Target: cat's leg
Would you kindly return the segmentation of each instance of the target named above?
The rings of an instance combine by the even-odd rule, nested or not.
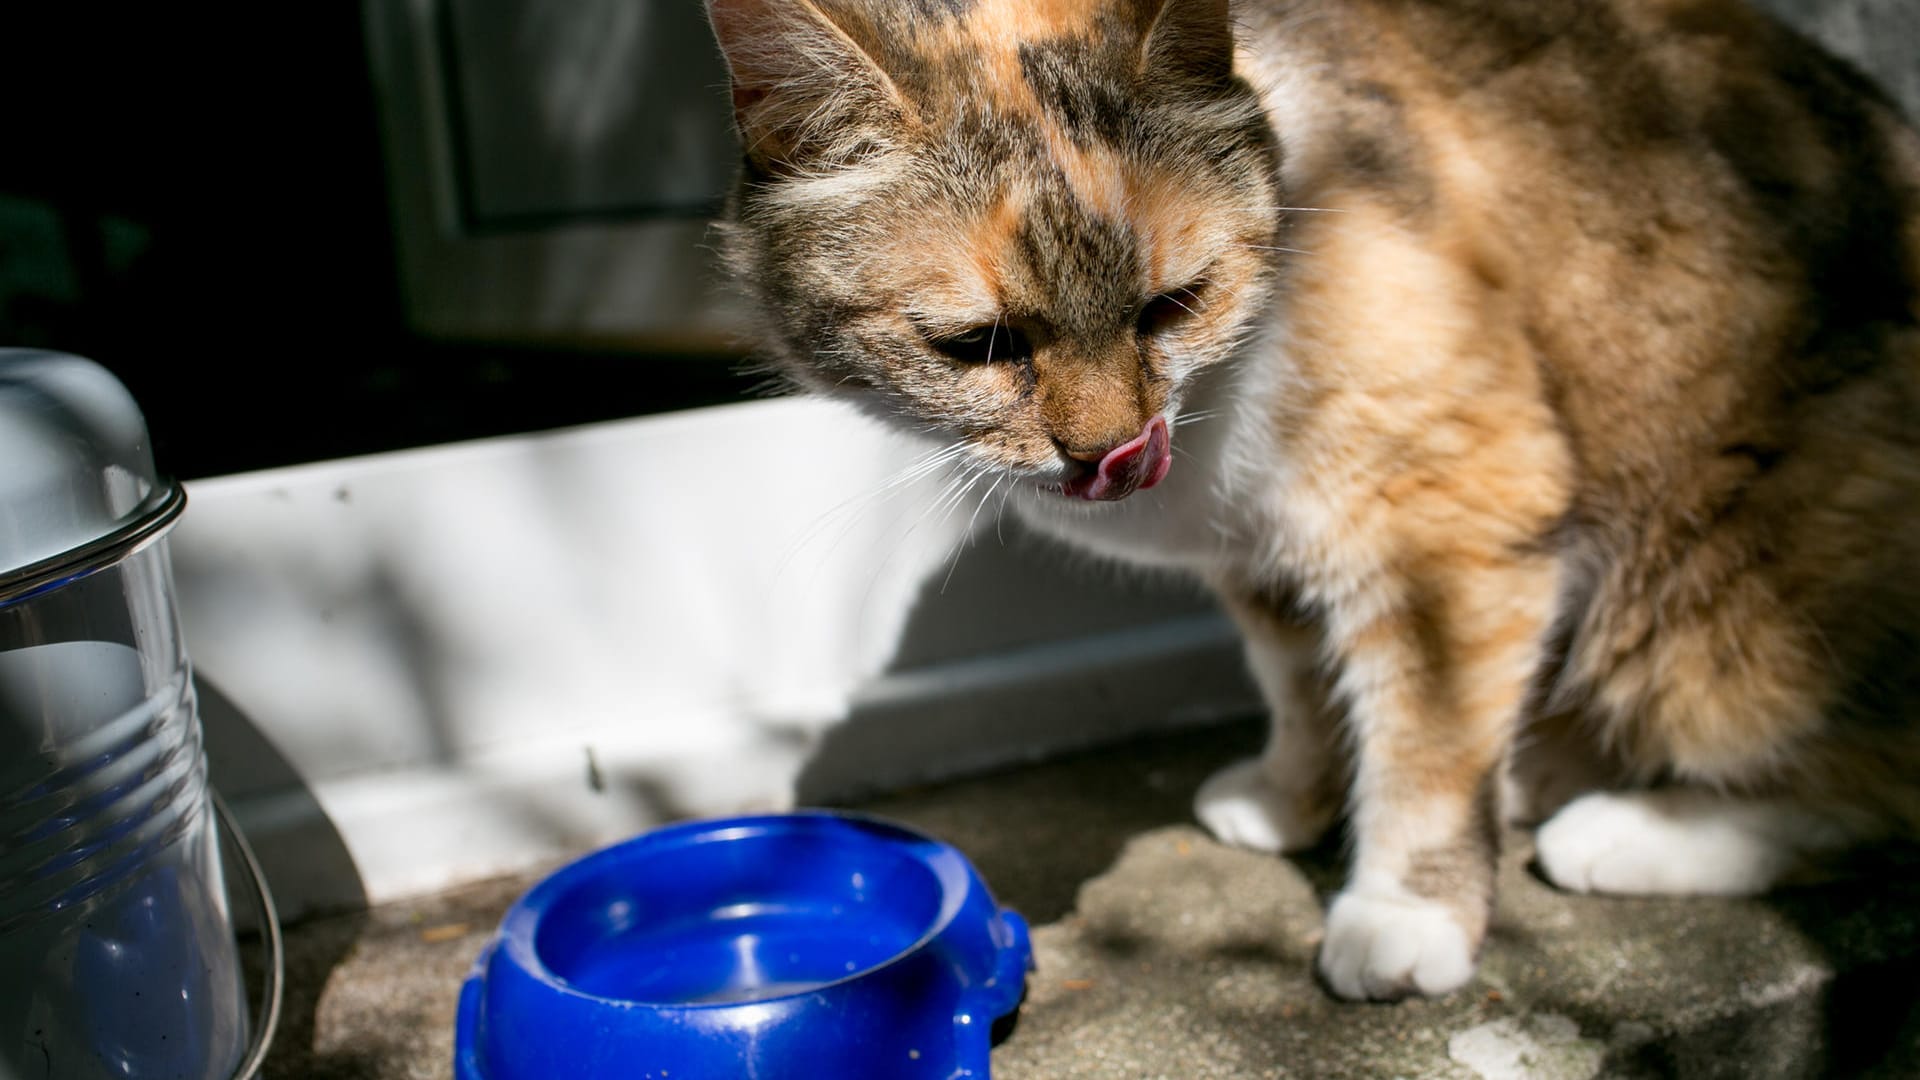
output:
[[[1571,802],[1537,831],[1536,854],[1540,868],[1553,883],[1569,891],[1632,895],[1753,895],[1811,873],[1827,858],[1862,839],[1859,828],[1785,798],[1751,798],[1691,788],[1589,793]]]
[[[1337,815],[1343,801],[1346,782],[1317,661],[1317,635],[1273,610],[1270,603],[1228,595],[1223,602],[1242,632],[1248,665],[1269,710],[1269,738],[1260,756],[1239,761],[1213,774],[1198,790],[1193,808],[1199,821],[1223,843],[1263,852],[1292,852],[1314,847]]]
[[[1553,711],[1530,719],[1518,734],[1503,776],[1501,801],[1502,819],[1508,825],[1530,828],[1540,825],[1573,800],[1587,793],[1624,787],[1630,777],[1624,764],[1604,746],[1589,717],[1579,709]]]
[[[1497,561],[1470,554],[1426,563],[1418,573],[1357,595],[1331,614],[1328,634],[1342,664],[1340,683],[1357,751],[1352,816],[1354,863],[1349,882],[1329,908],[1319,966],[1331,989],[1343,998],[1392,999],[1411,993],[1438,994],[1457,988],[1471,978],[1490,916],[1498,851],[1500,775],[1554,609],[1556,570],[1545,556]]]

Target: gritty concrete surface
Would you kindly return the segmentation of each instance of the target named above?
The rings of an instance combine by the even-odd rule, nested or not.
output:
[[[1275,1077],[1492,1078],[1690,1077],[1920,1077],[1920,875],[1910,859],[1879,867],[1869,880],[1805,889],[1762,900],[1620,900],[1559,895],[1529,874],[1527,838],[1511,836],[1498,913],[1477,980],[1445,999],[1358,1006],[1331,1001],[1310,975],[1325,900],[1340,878],[1336,849],[1289,861],[1221,848],[1189,823],[1188,799],[1203,776],[1257,744],[1251,725],[1163,738],[866,803],[860,807],[930,831],[965,850],[1002,901],[1024,912],[1034,927],[1037,966],[1017,1022],[993,1055],[996,1080],[1252,1080]],[[275,1078],[447,1078],[458,985],[506,907],[537,877],[532,875],[296,927],[290,933],[287,1015],[268,1066]]]

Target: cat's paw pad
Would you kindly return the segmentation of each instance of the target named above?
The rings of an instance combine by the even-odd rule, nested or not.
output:
[[[1194,806],[1195,817],[1222,843],[1255,851],[1270,853],[1305,850],[1317,843],[1330,824],[1333,816],[1330,809],[1314,806],[1309,795],[1282,787],[1273,777],[1265,761],[1249,758],[1220,770],[1206,780],[1195,795]]]
[[[1715,802],[1710,796],[1663,797],[1663,793],[1593,793],[1572,801],[1537,831],[1535,843],[1538,866],[1551,882],[1568,891],[1631,895],[1749,895],[1767,890],[1793,867],[1793,852],[1784,841],[1755,828],[1737,802]]]
[[[1339,895],[1327,912],[1325,936],[1319,956],[1319,969],[1334,993],[1349,1000],[1395,1000],[1414,994],[1436,997],[1464,985],[1475,973],[1474,943],[1454,915],[1440,904],[1407,895],[1382,895],[1350,890]]]

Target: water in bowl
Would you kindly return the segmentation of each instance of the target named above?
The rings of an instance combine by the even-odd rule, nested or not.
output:
[[[607,999],[663,1005],[715,1005],[762,1001],[814,990],[876,967],[909,950],[933,928],[942,892],[934,875],[920,862],[892,852],[882,857],[831,832],[824,836],[771,835],[741,838],[721,847],[697,843],[644,855],[613,885],[599,883],[566,890],[539,935],[538,953],[550,973],[574,990]]]

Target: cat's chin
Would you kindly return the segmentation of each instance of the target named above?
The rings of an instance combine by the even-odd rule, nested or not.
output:
[[[1138,491],[1155,486],[1164,479],[1171,467],[1170,434],[1165,418],[1155,415],[1135,438],[1107,452],[1096,467],[1068,479],[1058,485],[1057,490],[1066,497],[1093,502],[1118,501]]]

